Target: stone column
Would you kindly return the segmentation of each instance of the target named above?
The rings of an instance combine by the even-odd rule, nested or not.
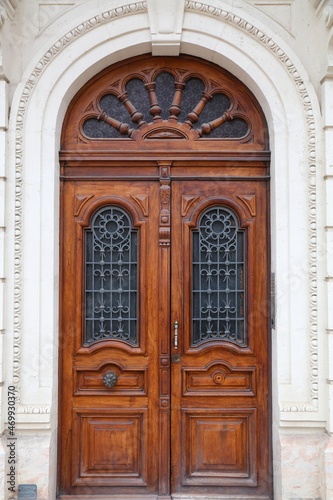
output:
[[[7,16],[4,8],[0,4],[0,435],[4,430],[4,408],[5,404],[4,397],[4,383],[3,360],[3,342],[5,330],[4,319],[4,302],[5,280],[4,258],[5,248],[5,195],[6,173],[7,132],[8,128],[8,81],[4,73],[3,64],[3,45],[2,41],[4,24]],[[0,477],[2,477],[1,472]]]
[[[6,480],[6,475],[8,472],[7,438],[5,433],[7,418],[7,398],[9,381],[5,379],[4,362],[5,316],[4,318],[6,283],[5,254],[6,220],[6,168],[8,152],[8,126],[9,104],[9,81],[7,71],[11,64],[10,47],[11,21],[15,13],[15,9],[17,5],[17,0],[0,0],[0,436],[4,436],[0,443],[0,498],[8,498],[8,486]]]

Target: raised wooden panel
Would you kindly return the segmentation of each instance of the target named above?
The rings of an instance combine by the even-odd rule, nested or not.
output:
[[[75,382],[74,386],[76,389],[75,395],[102,394],[113,395],[118,396],[131,394],[134,395],[147,395],[147,370],[145,369],[125,368],[118,364],[107,363],[101,367],[88,369],[75,367],[74,372]],[[117,378],[116,385],[109,387],[105,386],[103,378],[110,371],[116,374]]]
[[[225,395],[232,396],[255,396],[255,367],[242,368],[232,367],[226,363],[214,362],[203,368],[187,367],[183,368],[183,396],[221,396]]]
[[[255,409],[236,410],[224,409],[214,410],[209,409],[197,411],[184,411],[182,422],[184,472],[183,485],[191,485],[242,486],[255,486],[257,482],[256,472],[255,423]]]
[[[100,409],[93,412],[76,412],[77,437],[76,444],[80,458],[74,481],[75,486],[92,484],[102,486],[132,485],[139,486],[146,486],[146,469],[145,454],[147,430],[146,423],[146,410],[120,411],[109,411]]]

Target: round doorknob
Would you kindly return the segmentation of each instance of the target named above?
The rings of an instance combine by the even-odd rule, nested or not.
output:
[[[116,372],[112,371],[107,371],[103,376],[103,382],[106,387],[112,387],[116,385],[118,379],[118,375]]]

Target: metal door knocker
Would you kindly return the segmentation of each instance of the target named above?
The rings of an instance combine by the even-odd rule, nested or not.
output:
[[[112,387],[116,385],[118,379],[118,375],[117,373],[113,371],[109,371],[103,375],[103,381],[105,386],[108,387]]]

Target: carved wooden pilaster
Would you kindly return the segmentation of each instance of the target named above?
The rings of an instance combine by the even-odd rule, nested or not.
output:
[[[159,221],[159,274],[160,278],[159,295],[159,328],[160,332],[159,339],[159,437],[160,445],[159,468],[159,492],[160,496],[166,496],[170,494],[170,395],[170,318],[169,307],[165,307],[166,304],[170,304],[170,253],[171,193],[170,172],[172,161],[158,161],[159,169],[160,187],[159,192],[160,196],[159,200],[160,204]]]
[[[159,227],[159,246],[170,246],[170,204],[171,198],[170,175],[170,168],[171,164],[170,162],[167,164],[163,164],[159,163],[160,167],[160,204]]]

